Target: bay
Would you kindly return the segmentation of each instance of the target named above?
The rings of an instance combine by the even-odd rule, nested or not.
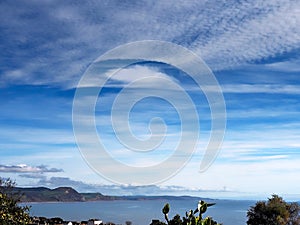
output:
[[[184,216],[186,211],[197,208],[198,199],[182,200],[171,200],[157,199],[155,200],[123,200],[107,201],[85,202],[62,202],[40,203],[24,203],[21,205],[28,205],[32,207],[30,211],[32,216],[44,216],[49,218],[54,217],[60,217],[67,221],[78,221],[87,220],[91,218],[95,218],[100,219],[105,222],[113,222],[117,224],[125,224],[126,221],[131,221],[133,225],[149,225],[153,219],[158,219],[164,221],[164,217],[161,211],[165,203],[169,203],[171,207],[169,217],[171,218],[178,213],[182,216]],[[208,209],[204,216],[210,216],[223,225],[245,225],[247,219],[246,214],[249,207],[255,204],[255,201],[237,200],[208,200],[208,202],[215,202],[216,204]]]

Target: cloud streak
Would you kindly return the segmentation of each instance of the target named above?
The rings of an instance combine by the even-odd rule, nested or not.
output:
[[[21,164],[17,165],[0,165],[0,172],[5,173],[37,173],[41,174],[46,173],[54,173],[63,172],[63,170],[62,169],[54,168],[48,168],[48,167],[44,165],[36,166],[31,166],[24,164]]]
[[[208,193],[222,193],[231,192],[231,190],[217,189],[211,189],[191,188],[180,186],[172,185],[168,186],[158,185],[152,185],[142,186],[128,185],[96,184],[88,183],[71,179],[68,177],[52,177],[48,178],[35,176],[37,177],[29,177],[32,178],[36,178],[37,180],[36,186],[42,186],[50,188],[54,188],[63,186],[71,187],[75,189],[80,192],[99,192],[105,195],[113,195],[117,196],[128,195],[130,196],[135,195],[147,195],[151,196],[164,195],[194,195],[198,196],[201,195],[205,195]],[[21,176],[27,176],[26,174]]]

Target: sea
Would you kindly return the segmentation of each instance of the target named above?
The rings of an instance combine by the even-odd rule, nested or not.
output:
[[[81,221],[91,219],[99,219],[105,222],[112,222],[116,224],[125,224],[126,221],[131,221],[133,225],[149,225],[153,219],[158,219],[164,222],[164,217],[162,213],[162,209],[165,203],[169,203],[171,208],[168,216],[171,218],[177,214],[184,216],[186,211],[197,208],[198,200],[194,199],[186,200],[172,200],[156,199],[154,200],[122,200],[106,201],[84,202],[59,202],[27,203],[23,203],[21,204],[31,206],[30,213],[33,216],[43,216],[49,218],[56,217],[60,217],[66,221]],[[245,225],[247,220],[247,211],[251,206],[255,204],[255,201],[241,200],[207,200],[207,202],[214,202],[216,205],[209,207],[204,216],[211,216],[216,221],[225,225]]]

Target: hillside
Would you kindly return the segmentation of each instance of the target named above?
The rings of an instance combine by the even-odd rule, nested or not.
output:
[[[127,196],[110,196],[104,195],[100,193],[80,193],[70,187],[62,187],[51,189],[43,187],[31,188],[25,188],[15,187],[14,191],[22,194],[21,202],[74,202],[87,201],[120,200],[154,200],[161,199],[172,200],[170,199],[185,200],[194,198],[196,197],[184,196]]]
[[[117,199],[117,197],[109,196],[105,196],[99,193],[78,193],[77,191],[70,187],[61,187],[53,189],[51,189],[43,187],[40,187],[36,188],[15,188],[14,191],[17,192],[21,193],[22,195],[21,201],[24,202],[59,202],[57,201],[66,202],[91,201],[108,200],[113,200]]]
[[[18,192],[22,194],[21,202],[54,202],[61,201],[65,202],[74,201],[83,201],[84,199],[82,195],[72,188],[68,187],[61,187],[53,189],[46,188],[42,187],[37,187],[39,188],[17,188],[13,189],[17,192]]]

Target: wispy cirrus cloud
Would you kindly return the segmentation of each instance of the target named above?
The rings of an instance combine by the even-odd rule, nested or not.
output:
[[[63,172],[63,170],[62,169],[54,168],[48,168],[48,167],[44,165],[36,166],[31,166],[24,164],[21,164],[17,165],[0,165],[0,172],[5,173],[41,173],[39,174],[46,173],[52,173]]]
[[[86,68],[93,60],[106,51],[118,45],[133,41],[151,39],[170,41],[180,44],[196,52],[215,70],[234,67],[243,64],[264,59],[292,51],[300,47],[300,33],[298,28],[300,24],[300,7],[297,1],[282,1],[274,0],[266,2],[257,1],[247,2],[227,1],[223,3],[215,0],[203,2],[194,1],[182,2],[177,2],[176,7],[170,2],[128,2],[120,4],[99,2],[94,4],[92,11],[88,3],[74,4],[51,2],[38,2],[33,1],[19,2],[19,7],[9,2],[1,2],[1,31],[6,38],[2,40],[0,47],[2,51],[1,61],[7,62],[1,66],[1,81],[3,85],[13,83],[38,84],[48,84],[69,87],[77,83],[80,77]],[[47,31],[43,28],[47,26]]]
[[[272,71],[281,72],[298,73],[300,72],[300,60],[290,60],[292,61],[276,62],[268,64],[265,65],[265,68]]]
[[[282,84],[284,85],[276,84],[238,84],[234,85],[222,85],[222,89],[223,93],[257,93],[276,94],[294,94],[299,95],[300,93],[300,85],[296,85]],[[213,86],[211,90],[214,90]]]
[[[287,1],[284,3],[280,1],[269,1],[267,4],[260,1],[254,1],[252,2],[232,3],[224,4],[224,9],[221,13],[227,13],[228,20],[225,19],[216,26],[221,30],[221,35],[215,35],[203,45],[200,36],[198,41],[196,40],[193,45],[198,46],[199,52],[214,69],[230,67],[249,62],[258,61],[287,52],[299,47],[300,43],[300,32],[297,28],[300,22],[299,12],[300,8],[299,4],[295,1]]]

